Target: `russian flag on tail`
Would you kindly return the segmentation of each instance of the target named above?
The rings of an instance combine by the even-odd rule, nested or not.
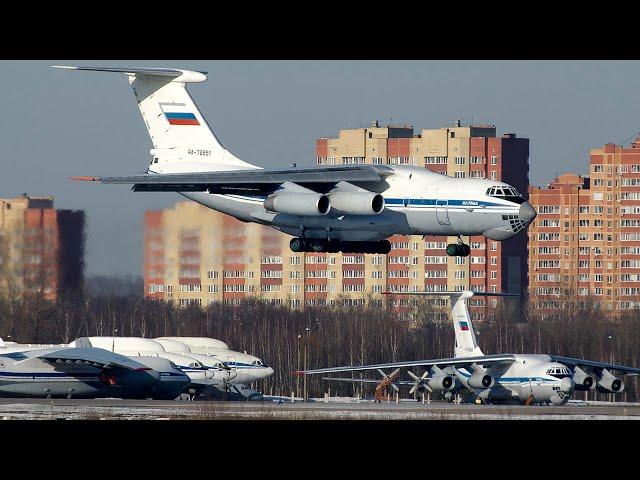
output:
[[[459,324],[461,330],[464,331],[468,331],[469,329],[468,322],[464,321],[460,321]]]
[[[170,125],[193,125],[198,126],[200,124],[194,113],[183,103],[161,103],[160,106],[165,117]]]

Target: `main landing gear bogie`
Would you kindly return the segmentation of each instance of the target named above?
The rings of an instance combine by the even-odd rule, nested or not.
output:
[[[387,254],[391,249],[391,245],[388,240],[364,242],[317,239],[307,239],[299,237],[294,237],[290,242],[290,249],[294,252],[336,253],[340,252],[347,253],[368,253]]]

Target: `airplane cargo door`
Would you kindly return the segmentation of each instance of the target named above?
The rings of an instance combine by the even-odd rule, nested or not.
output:
[[[448,211],[448,200],[436,200],[436,214],[439,225],[449,225],[450,223]]]

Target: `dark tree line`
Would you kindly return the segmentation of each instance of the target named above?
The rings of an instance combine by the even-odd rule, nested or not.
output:
[[[24,343],[65,343],[82,336],[106,335],[156,337],[161,336],[201,336],[217,338],[227,342],[232,349],[256,355],[274,367],[276,373],[259,387],[267,394],[289,395],[298,388],[301,395],[303,381],[292,374],[295,370],[309,368],[447,357],[453,355],[454,337],[450,322],[435,322],[428,320],[432,309],[425,300],[415,307],[418,320],[414,322],[399,322],[391,306],[325,307],[308,307],[301,311],[256,300],[246,300],[237,306],[215,304],[206,309],[178,307],[171,303],[157,302],[138,297],[85,297],[59,300],[56,304],[36,299],[0,303],[0,335],[3,339]],[[494,320],[474,322],[479,343],[485,354],[500,353],[546,353],[639,366],[640,340],[639,314],[632,312],[616,320],[587,303],[579,308],[574,305],[566,305],[559,309],[554,319],[544,319],[531,305],[519,303],[517,299],[505,299],[497,303]],[[309,396],[321,396],[331,387],[331,394],[352,395],[360,392],[360,386],[322,382],[318,375],[306,379]],[[627,399],[631,401],[640,398],[638,384],[634,377],[626,377]],[[373,387],[364,387],[364,394],[371,394]],[[377,372],[369,372],[368,377],[378,376]],[[576,398],[584,398],[584,393],[577,393]]]

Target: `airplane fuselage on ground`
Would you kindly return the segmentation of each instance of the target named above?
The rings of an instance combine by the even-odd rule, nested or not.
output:
[[[493,366],[486,369],[486,373],[490,375],[496,380],[489,390],[477,390],[477,395],[483,400],[502,403],[526,403],[530,401],[563,405],[570,399],[573,389],[572,373],[565,365],[555,362],[547,355],[537,355],[515,354],[513,363],[507,366]],[[473,372],[466,368],[458,368],[456,374],[457,378],[468,388],[472,390],[467,383]]]

